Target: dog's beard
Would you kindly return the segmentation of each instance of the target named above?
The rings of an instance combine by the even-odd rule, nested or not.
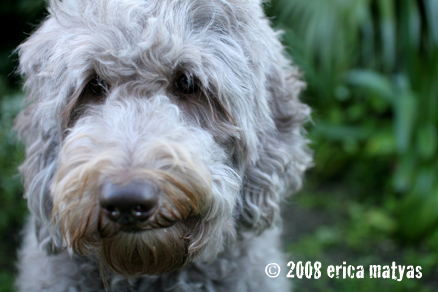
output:
[[[150,230],[138,233],[131,233],[119,232],[112,236],[101,240],[100,254],[99,257],[102,265],[108,267],[115,272],[126,277],[130,277],[142,274],[160,274],[172,271],[181,268],[198,254],[203,249],[193,250],[189,251],[191,240],[201,234],[197,234],[200,230],[195,226],[200,223],[195,220],[179,222],[168,228],[163,228]]]
[[[184,239],[184,232],[175,228],[169,228],[169,230],[153,230],[142,233],[142,235],[130,234],[119,234],[114,237],[102,240],[102,244],[99,257],[102,265],[108,267],[115,272],[126,277],[130,277],[143,274],[160,274],[172,271],[180,268],[185,265],[188,259],[188,241]]]

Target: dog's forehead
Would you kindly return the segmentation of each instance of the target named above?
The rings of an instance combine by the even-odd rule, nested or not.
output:
[[[60,46],[75,46],[75,58],[70,58],[74,64],[87,59],[89,66],[104,67],[107,71],[114,67],[116,72],[130,77],[137,68],[131,68],[136,65],[142,66],[147,64],[153,75],[159,70],[164,74],[175,71],[175,67],[182,66],[193,67],[189,70],[196,71],[194,65],[207,54],[220,54],[231,46],[236,54],[240,49],[238,43],[244,34],[252,34],[246,28],[254,27],[249,23],[261,15],[260,6],[257,0],[218,1],[214,0],[66,0],[61,2],[55,1],[51,2],[52,21],[56,22],[60,31],[65,31],[70,38],[60,42]],[[125,72],[120,67],[132,67]],[[229,53],[226,58],[233,57]],[[239,56],[236,60],[243,57]]]
[[[156,40],[160,38],[161,34],[168,32],[184,37],[208,30],[223,33],[227,33],[236,29],[242,29],[251,22],[251,18],[259,16],[260,7],[255,0],[241,0],[229,1],[223,0],[219,1],[215,0],[98,0],[65,0],[61,2],[53,0],[49,10],[63,28],[82,28],[91,33],[102,35],[111,32],[113,36],[120,33],[131,41],[143,41],[148,38],[151,31],[157,33]]]

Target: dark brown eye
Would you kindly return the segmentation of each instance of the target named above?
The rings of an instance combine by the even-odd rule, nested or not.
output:
[[[181,74],[176,80],[175,84],[175,88],[180,92],[184,94],[192,94],[198,92],[200,88],[199,87],[192,77],[190,77],[185,74]]]
[[[89,92],[93,95],[97,97],[101,97],[107,94],[108,88],[108,84],[102,79],[98,76],[96,75],[91,79],[87,85]]]

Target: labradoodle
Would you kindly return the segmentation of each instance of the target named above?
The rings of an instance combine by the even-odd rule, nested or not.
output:
[[[49,14],[39,28],[19,47],[20,71],[25,80],[26,106],[16,119],[16,129],[26,146],[26,158],[20,169],[31,214],[25,232],[24,242],[19,254],[18,291],[78,292],[83,291],[249,291],[289,291],[285,261],[279,247],[279,202],[301,187],[303,173],[312,161],[302,125],[309,119],[310,109],[297,98],[304,86],[298,70],[289,61],[258,0],[49,0]],[[274,261],[285,269],[278,278],[270,278],[265,273],[265,266]]]

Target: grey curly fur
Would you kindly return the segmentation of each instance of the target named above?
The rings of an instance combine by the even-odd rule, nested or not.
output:
[[[16,119],[16,128],[26,146],[26,159],[20,168],[31,215],[25,230],[25,239],[19,255],[18,291],[218,291],[289,291],[289,284],[283,275],[275,279],[267,278],[263,268],[270,262],[284,263],[285,258],[279,250],[279,204],[283,197],[291,194],[301,187],[303,173],[312,161],[301,126],[309,119],[310,109],[298,100],[298,95],[304,86],[297,69],[291,65],[278,38],[264,15],[259,0],[53,0],[49,2],[49,15],[39,28],[19,47],[20,71],[25,79],[26,107]],[[117,232],[110,243],[99,236],[97,229],[100,220],[96,194],[104,179],[123,180],[127,178],[145,178],[161,181],[171,177],[190,190],[190,194],[172,185],[161,201],[160,210],[151,220],[174,219],[173,225],[133,234]],[[174,89],[175,79],[181,72],[196,79],[201,91],[196,98],[181,96]],[[97,74],[109,85],[104,101],[94,101],[83,97],[88,83]],[[133,259],[124,256],[135,251],[144,257],[156,256],[166,264],[149,267],[150,259],[135,259],[139,269],[129,269]],[[184,210],[189,204],[195,214]]]

